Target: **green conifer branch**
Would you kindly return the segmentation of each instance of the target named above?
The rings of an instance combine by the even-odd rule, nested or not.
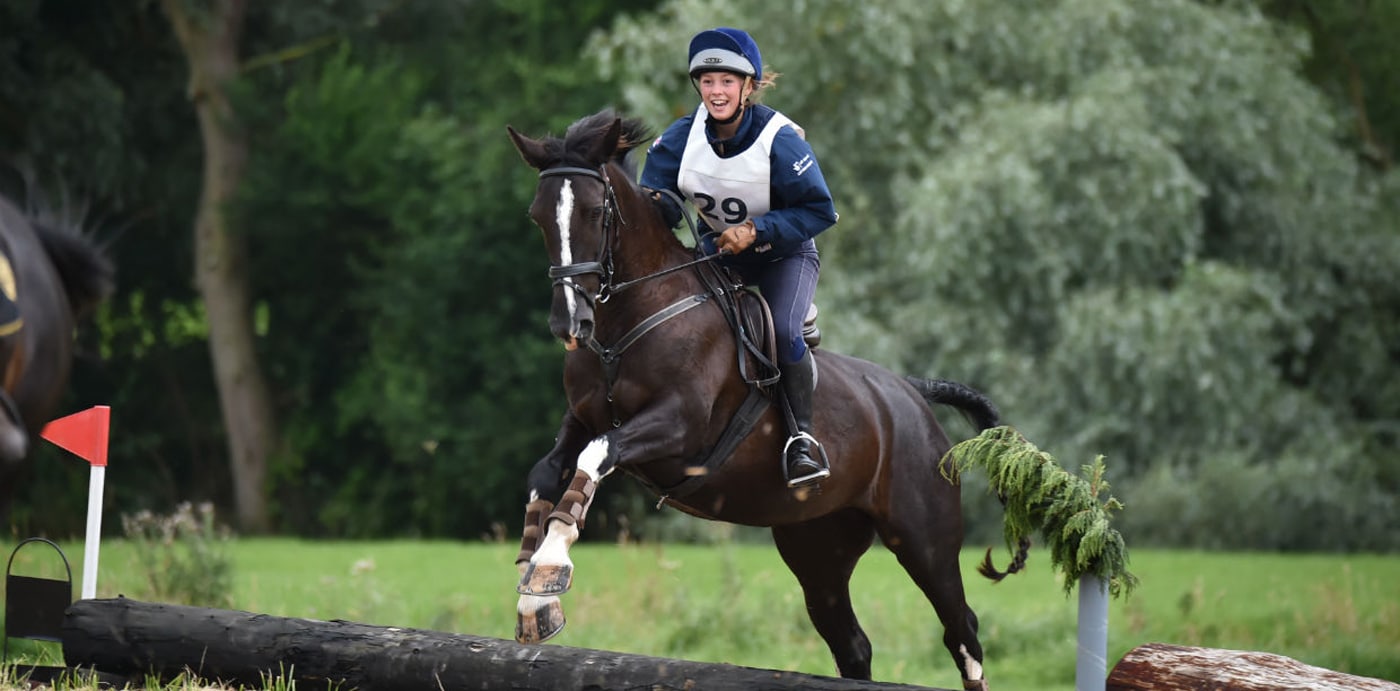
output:
[[[1066,594],[1086,574],[1092,574],[1109,584],[1109,591],[1115,598],[1132,592],[1139,580],[1127,570],[1128,555],[1122,535],[1112,527],[1110,511],[1123,509],[1120,502],[1109,494],[1102,455],[1082,467],[1078,477],[1061,468],[1052,456],[1038,448],[1013,428],[1001,426],[985,430],[978,436],[955,445],[940,462],[940,473],[956,484],[962,471],[978,467],[988,474],[991,490],[1004,499],[1004,533],[1008,548],[1037,531],[1050,549],[1052,564],[1061,571]]]

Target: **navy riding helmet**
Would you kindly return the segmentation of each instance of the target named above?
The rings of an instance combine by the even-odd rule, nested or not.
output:
[[[689,48],[689,74],[693,79],[703,72],[719,70],[732,72],[752,77],[756,81],[762,81],[762,62],[757,45],[747,33],[738,29],[721,27],[700,32],[692,38]]]

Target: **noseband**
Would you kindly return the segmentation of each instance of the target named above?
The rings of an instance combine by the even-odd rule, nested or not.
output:
[[[550,266],[548,275],[556,286],[562,286],[575,292],[591,307],[598,303],[606,302],[613,291],[614,268],[612,255],[613,245],[617,240],[616,222],[626,223],[617,212],[617,203],[615,191],[604,170],[579,167],[563,166],[542,170],[539,174],[540,179],[558,176],[584,176],[592,178],[603,184],[605,191],[605,200],[603,208],[602,233],[597,260]],[[600,288],[596,294],[592,294],[571,279],[584,274],[597,274],[600,278]]]

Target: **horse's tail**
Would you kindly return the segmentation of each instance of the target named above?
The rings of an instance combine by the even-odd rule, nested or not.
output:
[[[942,404],[954,407],[980,432],[1001,425],[999,412],[990,399],[980,392],[966,385],[948,380],[931,380],[906,375],[906,380],[916,389],[928,404]],[[1005,571],[998,571],[992,563],[992,549],[988,548],[985,557],[978,567],[978,572],[997,583],[1007,576],[1024,569],[1031,542],[1027,536],[1018,539],[1018,548],[1011,562]],[[1005,506],[1005,497],[998,493],[998,498]]]
[[[115,270],[111,261],[102,250],[88,238],[78,232],[54,228],[41,223],[33,223],[35,232],[58,274],[67,294],[71,309],[75,317],[80,317],[112,294],[115,284]]]
[[[910,376],[904,377],[920,394],[929,405],[942,404],[954,407],[972,424],[976,427],[978,432],[998,426],[1000,422],[1000,413],[990,399],[980,392],[966,385],[950,380],[931,380]]]

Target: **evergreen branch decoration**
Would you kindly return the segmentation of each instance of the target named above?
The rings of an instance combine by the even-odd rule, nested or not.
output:
[[[991,488],[1005,504],[1004,532],[1008,547],[1038,531],[1049,546],[1053,565],[1062,571],[1064,590],[1067,594],[1082,575],[1093,574],[1106,582],[1113,597],[1131,593],[1139,579],[1127,570],[1127,551],[1121,534],[1110,525],[1110,511],[1123,509],[1117,498],[1099,499],[1109,491],[1102,456],[1082,467],[1080,476],[1072,475],[1059,466],[1053,457],[1041,450],[1010,426],[998,426],[983,431],[979,436],[956,444],[940,462],[940,473],[955,484],[961,472],[972,467],[982,468],[988,475]]]

